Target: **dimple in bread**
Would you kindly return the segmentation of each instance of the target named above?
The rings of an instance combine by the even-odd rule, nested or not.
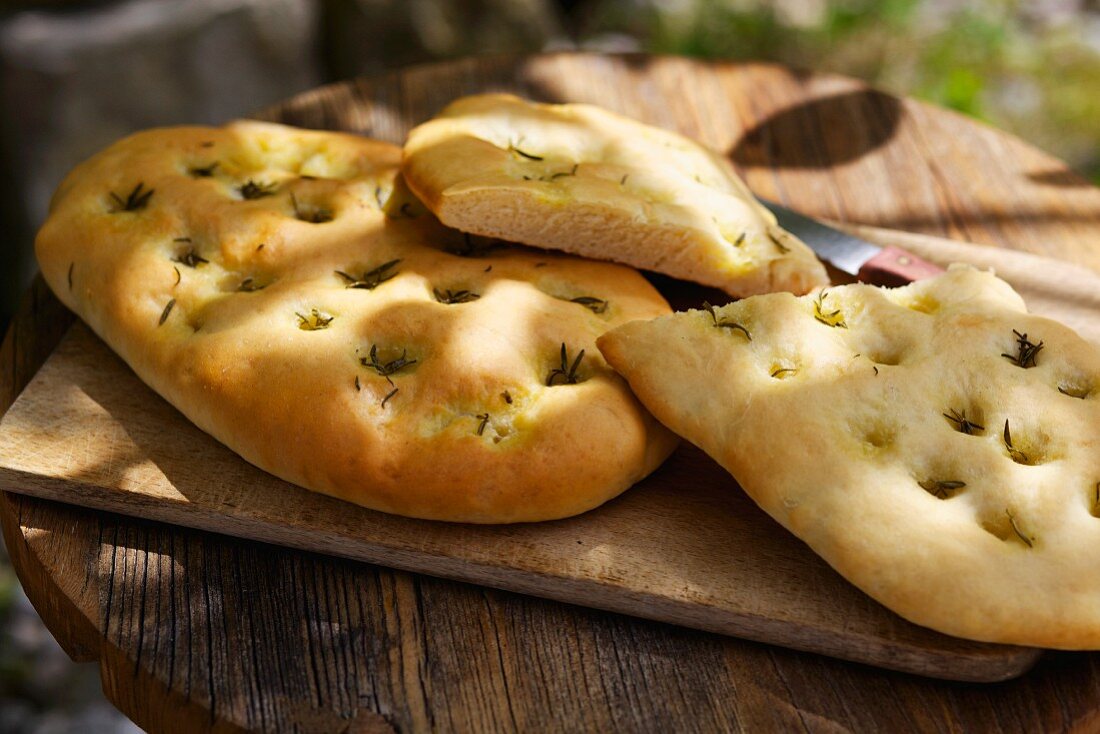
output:
[[[1100,648],[1100,578],[1094,562],[1100,543],[1100,353],[1065,326],[1027,313],[1021,299],[1008,285],[988,273],[956,268],[941,276],[894,290],[852,284],[802,298],[779,294],[751,298],[712,311],[694,311],[628,324],[600,337],[599,348],[659,420],[715,458],[760,506],[866,593],[909,620],[949,634],[991,642],[1071,649]]]
[[[774,216],[757,202],[726,160],[687,138],[586,104],[536,104],[510,95],[488,94],[462,98],[411,132],[404,149],[403,170],[411,188],[444,223],[461,230],[628,264],[725,290],[735,297],[780,290],[804,293],[827,282],[825,270],[809,248],[777,225]]]
[[[176,128],[143,132],[117,143],[72,171],[59,189],[35,244],[49,286],[153,387],[196,424],[258,467],[302,486],[383,511],[423,518],[475,522],[514,522],[557,518],[585,511],[618,494],[656,467],[671,451],[676,440],[649,416],[594,348],[594,338],[610,326],[667,312],[667,304],[637,272],[619,266],[515,249],[497,249],[445,229],[396,183],[400,148],[350,135],[306,131],[259,123],[237,123],[224,128]]]

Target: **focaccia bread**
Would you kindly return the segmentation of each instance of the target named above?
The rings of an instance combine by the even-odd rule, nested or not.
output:
[[[571,515],[597,506],[645,476],[671,452],[675,439],[649,416],[593,346],[596,335],[621,322],[668,313],[666,302],[636,271],[619,266],[515,249],[495,249],[444,227],[395,184],[400,148],[350,135],[315,132],[259,123],[237,123],[224,128],[177,128],[141,132],[108,148],[69,174],[56,194],[35,246],[43,273],[52,290],[128,362],[140,377],[202,428],[255,465],[301,486],[383,511],[423,518],[475,522],[535,521]]]
[[[944,275],[894,290],[852,284],[798,299],[786,293],[757,297],[708,311],[692,311],[625,325],[599,338],[601,351],[660,420],[715,458],[759,505],[863,591],[911,621],[953,635],[992,642],[1070,649],[1100,648],[1100,574],[1095,570],[1100,538],[1100,354],[1065,325],[1027,314],[1020,296],[991,274],[957,267]]]
[[[624,263],[722,289],[736,297],[780,290],[805,293],[827,282],[824,268],[809,248],[777,225],[774,216],[755,199],[724,158],[681,136],[586,104],[540,105],[510,95],[490,94],[462,98],[410,133],[404,152],[403,171],[411,189],[447,225],[469,232]]]

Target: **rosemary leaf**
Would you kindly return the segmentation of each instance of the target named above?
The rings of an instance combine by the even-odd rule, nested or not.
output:
[[[471,302],[479,299],[481,295],[468,290],[463,290],[453,291],[449,289],[441,290],[433,287],[433,293],[436,300],[441,303],[446,304],[459,304]]]
[[[216,168],[220,164],[216,161],[206,166],[196,167],[189,169],[188,173],[193,177],[199,178],[206,177],[212,177]]]
[[[599,298],[588,296],[583,296],[571,299],[570,302],[579,304],[590,310],[595,314],[601,314],[605,313],[608,307],[608,301]]]
[[[940,499],[948,499],[955,490],[963,488],[966,486],[965,482],[953,480],[940,481],[936,480],[927,480],[919,482],[919,486]]]
[[[1025,464],[1029,464],[1029,460],[1026,454],[1013,446],[1008,419],[1006,419],[1003,434],[1003,440],[1011,458],[1018,463]]]
[[[790,252],[790,248],[786,245],[770,231],[767,232],[768,236],[771,241],[781,253],[785,254]]]
[[[192,247],[185,252],[172,258],[172,261],[179,263],[195,269],[199,265],[208,263],[209,261],[197,254],[196,250]],[[185,241],[190,242],[190,238]],[[176,240],[180,242],[185,240]]]
[[[176,299],[172,298],[168,302],[163,310],[158,322],[158,326],[163,325],[166,321],[174,307],[176,303]]]
[[[950,409],[949,413],[943,413],[942,415],[955,425],[956,429],[960,432],[969,435],[974,435],[979,432],[982,432],[986,429],[981,425],[967,419],[964,411],[958,411],[954,409]]]
[[[562,384],[575,384],[578,382],[576,373],[579,366],[585,355],[585,350],[580,350],[574,361],[570,364],[568,357],[568,351],[564,341],[561,345],[560,356],[560,367],[553,368],[548,374],[546,380],[546,386],[554,386],[560,378]]]
[[[833,328],[848,328],[840,309],[826,312],[824,302],[828,293],[828,289],[824,289],[818,293],[814,303],[814,318],[821,323]]]
[[[361,277],[356,277],[344,271],[334,271],[346,282],[346,288],[372,290],[397,275],[398,271],[394,270],[395,266],[400,263],[402,259],[394,259],[378,266],[367,272]]]
[[[1037,366],[1036,360],[1039,353],[1044,347],[1044,343],[1041,341],[1037,344],[1030,341],[1026,333],[1021,333],[1013,329],[1017,344],[1017,354],[1013,355],[1002,352],[1001,356],[1006,358],[1018,366],[1025,369]]]
[[[522,150],[509,142],[508,151],[528,160],[535,161],[544,161],[543,157],[531,154]]]
[[[752,336],[748,329],[739,323],[730,320],[724,319],[719,320],[716,307],[708,302],[704,301],[703,305],[703,309],[709,312],[712,318],[713,324],[716,328],[721,328],[728,329],[732,331],[739,331],[745,336],[748,341],[752,342]]]
[[[299,320],[299,329],[309,331],[327,329],[334,319],[334,316],[321,313],[318,309],[313,308],[308,316],[296,312],[296,315]]]
[[[1007,508],[1005,511],[1010,523],[1012,529],[1016,536],[1030,548],[1034,547],[1034,539],[1029,537],[1023,533],[1014,516]]]
[[[109,192],[109,196],[115,206],[111,213],[124,212],[131,212],[144,209],[148,203],[155,190],[151,188],[145,190],[143,182],[139,182],[129,193],[125,199],[113,192]]]
[[[360,363],[364,366],[374,370],[379,375],[385,377],[388,382],[393,385],[392,379],[389,377],[407,367],[417,363],[416,359],[407,359],[407,350],[403,349],[400,357],[384,362],[378,361],[377,349],[377,345],[372,345],[369,351],[369,358],[360,358]]]
[[[385,408],[388,401],[392,398],[399,392],[399,388],[393,387],[395,388],[386,394],[380,404],[380,407]]]
[[[237,188],[243,199],[248,200],[253,200],[273,195],[277,184],[260,182],[249,179],[246,183]]]
[[[301,207],[295,195],[291,192],[290,197],[296,218],[302,221],[315,224],[325,223],[333,220],[334,216],[331,210],[319,207]]]

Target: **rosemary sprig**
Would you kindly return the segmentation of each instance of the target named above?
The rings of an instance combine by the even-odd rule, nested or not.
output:
[[[178,267],[174,266],[173,267],[176,277],[174,284],[174,286],[178,286],[182,280],[182,276],[180,271]]]
[[[940,499],[948,499],[954,491],[965,487],[966,483],[961,481],[951,480],[942,481],[938,480],[927,480],[919,482],[919,486]]]
[[[476,435],[482,436],[487,425],[490,419],[490,415],[487,411],[486,413],[479,414],[475,417],[480,420],[478,427],[476,431]]]
[[[471,302],[479,299],[481,295],[468,290],[463,290],[453,291],[449,289],[441,290],[437,288],[433,288],[433,293],[436,300],[441,303],[446,304],[458,304]]]
[[[357,374],[354,380],[354,386],[357,392],[361,391],[362,388],[360,378]]]
[[[388,401],[392,398],[399,392],[399,388],[393,387],[395,388],[385,395],[380,404],[380,406],[384,409]]]
[[[560,356],[560,367],[553,368],[548,374],[546,380],[546,386],[554,386],[557,380],[561,379],[563,384],[577,384],[577,379],[576,372],[585,355],[585,350],[583,349],[578,353],[574,361],[570,364],[568,358],[568,352],[564,341],[561,345]]]
[[[156,189],[144,189],[144,182],[139,182],[129,193],[125,199],[113,192],[109,192],[109,196],[115,206],[111,213],[137,211],[145,208]]]
[[[1036,359],[1039,352],[1043,349],[1044,345],[1042,341],[1037,344],[1030,341],[1026,333],[1022,334],[1015,330],[1012,331],[1016,338],[1018,352],[1014,355],[1004,353],[1000,354],[1021,368],[1029,368],[1037,366]]]
[[[372,290],[397,275],[398,271],[394,270],[395,266],[400,263],[402,259],[394,259],[366,272],[362,277],[358,278],[343,271],[334,271],[346,282],[346,288],[353,289],[363,289]]]
[[[621,186],[625,186],[627,179],[628,181],[629,174],[624,174],[621,178],[619,182],[620,187]]]
[[[318,309],[313,308],[308,316],[297,312],[295,314],[299,320],[299,329],[309,331],[327,329],[334,319],[334,315],[322,314]]]
[[[1017,522],[1015,517],[1010,510],[1006,509],[1005,512],[1009,520],[1011,528],[1017,537],[1031,549],[1034,545],[1034,539],[1024,534]]]
[[[333,220],[334,216],[331,210],[319,207],[301,207],[293,192],[290,196],[296,218],[302,221],[316,224],[329,222]]]
[[[814,303],[814,318],[821,323],[833,328],[848,328],[840,309],[827,312],[825,310],[824,300],[828,293],[828,289],[824,289],[818,293]]]
[[[249,293],[261,290],[267,287],[266,284],[260,284],[251,276],[245,278],[238,287],[238,292],[244,292]]]
[[[506,404],[512,405],[513,399],[509,391],[504,391],[501,395]],[[1100,491],[1100,483],[1098,483],[1098,491]]]
[[[219,166],[219,162],[215,161],[206,166],[198,166],[190,168],[188,172],[193,177],[199,178],[204,177],[212,177],[215,169]]]
[[[973,435],[984,431],[985,427],[966,418],[965,411],[958,411],[954,409],[950,409],[949,413],[941,414],[956,426],[956,430],[967,435]]]
[[[176,299],[172,298],[168,302],[163,310],[158,322],[158,327],[164,324],[168,318],[176,303]]]
[[[68,271],[67,275],[68,287],[71,292],[73,288],[73,273],[75,265],[75,262],[71,262]]]
[[[736,247],[740,247],[744,242],[746,238],[747,234],[746,232],[741,232],[732,244]]]
[[[1006,447],[1013,461],[1023,464],[1029,464],[1029,460],[1026,454],[1013,446],[1008,419],[1006,419],[1003,434],[1003,439]]]
[[[542,161],[545,159],[541,156],[538,156],[524,151],[512,143],[509,143],[507,151],[522,157],[528,160],[537,161]]]
[[[359,361],[362,365],[372,369],[379,375],[385,377],[388,382],[392,385],[394,384],[390,376],[413,364],[417,363],[416,359],[407,359],[407,350],[403,349],[401,356],[386,362],[379,362],[377,354],[377,345],[372,345],[369,352],[369,358],[365,358],[361,357]]]
[[[208,263],[209,261],[199,255],[193,247],[185,252],[177,255],[171,259],[176,262],[192,268],[197,268],[199,265]]]
[[[250,179],[246,183],[238,187],[238,191],[244,200],[253,200],[273,195],[277,184],[260,182]]]
[[[602,314],[606,312],[608,307],[608,301],[603,299],[589,296],[582,296],[576,298],[570,299],[570,302],[578,304],[583,306],[591,311],[595,314]]]
[[[719,319],[717,313],[717,307],[705,301],[702,307],[711,315],[714,326],[718,328],[723,328],[742,332],[748,341],[752,342],[752,336],[748,329],[739,323],[725,319]]]
[[[786,374],[791,373],[797,373],[797,368],[786,368],[780,367],[773,370],[769,375],[774,378],[779,378]]]

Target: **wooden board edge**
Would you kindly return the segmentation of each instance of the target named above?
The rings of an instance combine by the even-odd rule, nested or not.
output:
[[[903,644],[891,645],[873,637],[855,638],[820,629],[809,635],[799,624],[690,603],[621,587],[613,590],[597,582],[435,554],[431,556],[364,540],[361,545],[349,545],[346,537],[318,532],[304,542],[299,534],[285,532],[262,521],[237,514],[215,512],[185,503],[128,494],[123,502],[117,490],[90,484],[61,480],[0,466],[0,490],[88,508],[306,551],[319,552],[356,561],[558,601],[832,657],[866,665],[937,679],[979,683],[1001,682],[1021,676],[1034,666],[1044,650],[981,642],[971,653],[947,650],[937,651]]]

